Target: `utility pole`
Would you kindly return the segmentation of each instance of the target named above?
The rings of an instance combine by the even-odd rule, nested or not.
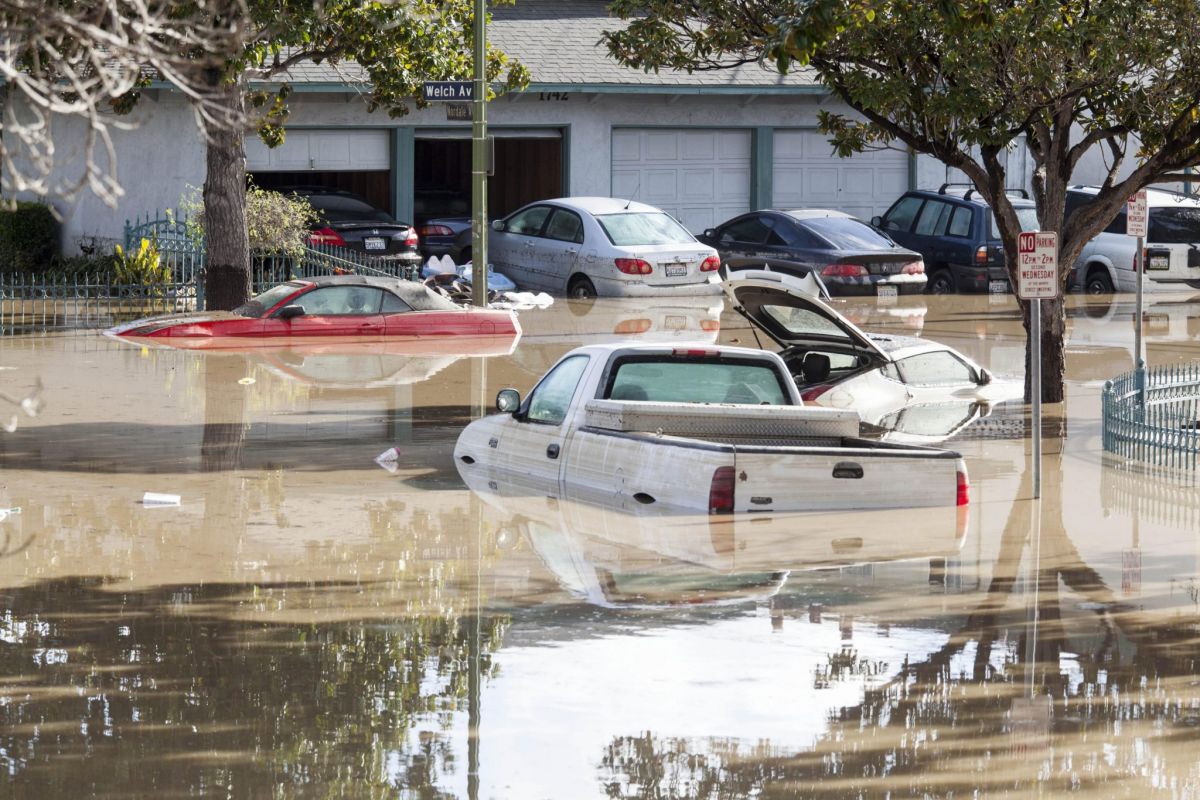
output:
[[[488,262],[487,243],[489,227],[487,209],[487,180],[488,164],[486,102],[487,98],[486,61],[487,48],[485,0],[474,0],[474,78],[472,109],[472,295],[474,306],[486,306],[488,297],[487,268]]]

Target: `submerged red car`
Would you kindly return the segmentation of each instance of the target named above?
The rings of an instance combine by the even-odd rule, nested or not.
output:
[[[278,344],[280,338],[349,337],[342,341],[370,341],[398,337],[477,337],[518,336],[521,330],[513,310],[462,308],[419,283],[393,278],[352,275],[340,275],[290,281],[269,289],[233,311],[184,313],[137,320],[111,329],[108,334],[124,337],[170,338],[173,346],[213,348],[246,346],[256,339],[263,345]]]

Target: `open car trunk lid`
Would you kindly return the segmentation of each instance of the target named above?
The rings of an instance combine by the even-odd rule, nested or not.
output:
[[[813,347],[833,345],[849,346],[882,362],[888,361],[889,357],[868,335],[835,310],[816,297],[821,288],[812,274],[802,279],[780,273],[763,270],[743,270],[732,274],[722,285],[734,308],[757,329],[763,332],[784,348],[800,346]]]

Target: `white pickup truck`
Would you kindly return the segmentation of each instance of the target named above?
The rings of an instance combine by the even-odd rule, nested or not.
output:
[[[523,401],[515,389],[504,389],[496,396],[499,413],[471,423],[459,436],[454,455],[460,471],[480,470],[503,475],[510,487],[528,481],[530,494],[544,493],[547,477],[572,496],[624,506],[653,504],[712,513],[776,512],[921,507],[963,508],[969,502],[966,466],[957,452],[859,439],[859,417],[854,411],[804,406],[784,361],[773,353],[736,347],[701,345],[609,345],[584,346],[568,353],[539,382]]]

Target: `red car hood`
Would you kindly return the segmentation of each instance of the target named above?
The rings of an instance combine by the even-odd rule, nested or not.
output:
[[[231,320],[245,319],[246,318],[228,311],[212,311],[210,312],[186,312],[139,319],[116,326],[106,331],[110,336],[133,335],[145,336],[167,327],[178,325],[192,324]]]

